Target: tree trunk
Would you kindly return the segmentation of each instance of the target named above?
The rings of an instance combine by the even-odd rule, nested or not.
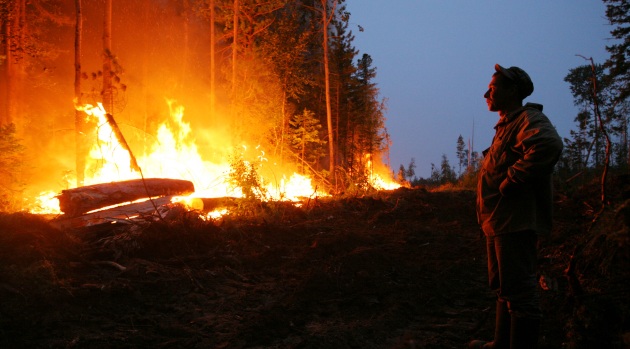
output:
[[[24,103],[24,83],[26,75],[26,61],[29,57],[26,51],[28,46],[27,42],[26,7],[26,0],[19,0],[16,17],[17,31],[13,36],[17,38],[15,44],[15,49],[17,53],[14,58],[13,74],[14,72],[13,81],[11,102],[11,114],[10,114],[12,122],[15,122],[23,116],[22,112]]]
[[[331,108],[330,85],[329,60],[328,59],[328,25],[330,21],[328,15],[327,4],[328,0],[321,0],[322,6],[323,39],[323,52],[325,87],[326,109],[328,134],[329,154],[329,162],[330,178],[332,183],[336,183],[335,166],[334,141],[333,133],[332,114]],[[333,7],[333,14],[335,5]],[[336,0],[334,2],[336,5]]]
[[[215,114],[216,92],[216,66],[215,47],[216,43],[215,30],[215,0],[209,0],[210,12],[210,116],[214,122]]]
[[[284,143],[286,124],[286,108],[287,94],[286,89],[287,88],[283,89],[283,94],[281,110],[281,128],[280,133],[281,131],[280,140],[280,153],[279,151],[280,159],[280,166],[283,166],[283,155]]]
[[[0,115],[0,126],[14,122],[18,119],[19,100],[22,89],[24,59],[26,55],[23,53],[25,48],[25,0],[19,0],[17,1],[9,1],[6,5],[6,9],[3,29],[4,45],[3,49],[4,59],[4,68],[2,72],[3,77],[2,81],[2,96],[0,100],[3,109]]]
[[[149,99],[148,86],[147,88],[148,82],[149,50],[149,43],[151,40],[151,36],[148,30],[145,30],[143,34],[143,38],[141,46],[142,50],[141,88],[141,92],[143,104],[143,140],[142,144],[143,144],[142,150],[145,155],[148,151],[148,146],[149,142],[148,137],[151,133],[149,129],[149,106],[153,107],[152,103]],[[151,27],[151,11],[152,7],[151,0],[143,0],[143,26],[147,28]]]
[[[232,87],[231,85],[232,90],[232,94],[234,94],[236,86],[236,68],[237,64],[238,38],[238,27],[239,17],[238,19],[239,11],[239,0],[234,0],[233,7],[233,32],[232,55]]]
[[[184,45],[182,55],[181,73],[180,88],[183,94],[185,90],[187,71],[187,66],[189,51],[189,11],[189,0],[183,0],[183,16],[184,24],[183,22],[184,38],[183,36]]]
[[[153,178],[148,178],[92,185],[65,190],[58,196],[61,211],[68,216],[76,216],[97,209],[109,206],[133,201],[144,198],[161,196],[178,195],[187,195],[194,192],[194,186],[192,182],[184,180],[175,179]]]
[[[85,131],[84,112],[75,109],[75,151],[77,183],[75,184],[78,186],[82,186],[84,182],[85,160],[87,154],[87,150],[85,138]],[[76,15],[75,34],[75,76],[74,85],[75,103],[78,105],[82,105],[81,86],[81,51],[82,29],[82,7],[81,0],[75,0]]]
[[[0,126],[8,124],[12,121],[11,114],[11,107],[12,73],[13,58],[11,50],[13,30],[12,26],[13,22],[9,20],[9,14],[12,13],[12,9],[13,3],[9,2],[6,6],[5,18],[3,18],[3,25],[0,34],[4,39],[0,55],[4,55],[4,64],[1,65],[0,77]]]
[[[113,100],[112,75],[112,50],[111,46],[112,4],[112,0],[105,0],[103,31],[103,51],[104,56],[103,67],[103,88],[102,93],[103,101],[103,105],[107,113],[114,115]]]

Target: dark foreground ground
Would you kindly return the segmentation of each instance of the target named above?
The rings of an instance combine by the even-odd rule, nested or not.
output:
[[[309,202],[301,209],[285,205],[265,205],[253,220],[231,217],[210,224],[185,211],[169,215],[171,220],[80,231],[57,231],[43,218],[22,214],[0,214],[0,348],[458,348],[463,348],[471,338],[491,338],[494,322],[494,298],[486,287],[485,250],[474,215],[474,193],[467,191],[428,192],[422,189],[402,189],[366,197]],[[630,348],[629,303],[630,296],[628,230],[630,214],[620,198],[591,226],[598,197],[597,191],[576,191],[582,194],[557,196],[556,226],[552,237],[540,243],[541,288],[545,317],[540,340],[541,348]]]

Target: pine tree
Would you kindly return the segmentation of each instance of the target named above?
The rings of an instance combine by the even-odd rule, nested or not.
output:
[[[604,143],[600,125],[595,115],[595,103],[597,103],[599,109],[604,116],[605,125],[603,125],[608,133],[617,134],[622,130],[619,127],[623,122],[624,117],[615,109],[620,105],[614,102],[615,96],[615,90],[614,85],[610,84],[611,80],[607,79],[604,66],[600,64],[594,65],[595,73],[595,77],[593,77],[593,72],[590,65],[585,65],[572,69],[564,80],[570,84],[571,92],[574,98],[574,104],[582,109],[575,120],[579,125],[579,134],[580,138],[574,140],[580,142],[590,142],[584,163],[586,166],[592,153],[595,168],[603,164],[604,157]],[[597,83],[598,89],[597,100],[594,99],[593,92],[593,78],[595,78]],[[569,148],[575,148],[570,144],[568,144]],[[581,145],[576,145],[577,148],[581,148]]]
[[[441,166],[440,169],[440,182],[441,184],[450,183],[454,183],[456,180],[456,176],[455,172],[451,166],[447,157],[444,153],[442,156]]]
[[[305,109],[303,113],[294,115],[290,121],[291,131],[289,136],[292,148],[297,151],[300,165],[302,173],[306,172],[305,167],[313,167],[322,155],[321,149],[321,145],[326,143],[320,137],[321,124],[312,111]]]
[[[400,164],[398,172],[396,176],[396,178],[399,183],[403,183],[406,182],[406,177],[407,173],[405,168],[403,164]]]
[[[20,144],[20,140],[15,137],[16,129],[14,123],[0,126],[0,211],[11,211],[15,209],[15,204],[19,202],[21,191],[24,185],[22,181],[23,155],[24,147]]]
[[[415,162],[415,158],[411,158],[410,162],[405,173],[406,177],[410,181],[414,178],[415,174],[415,170],[416,166]]]
[[[462,135],[459,135],[457,142],[456,154],[458,159],[459,171],[460,176],[462,172],[462,168],[466,169],[468,160],[468,152],[464,141]]]
[[[630,29],[627,24],[630,23],[630,3],[626,0],[602,0],[606,4],[606,15],[611,25],[616,27],[610,33],[618,42],[605,48],[610,54],[610,58],[606,61],[605,66],[610,69],[610,76],[618,86],[619,92],[617,99],[624,100],[630,96]]]

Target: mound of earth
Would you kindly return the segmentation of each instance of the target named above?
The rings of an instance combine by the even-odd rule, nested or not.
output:
[[[149,221],[145,224],[117,224],[77,231],[56,230],[44,218],[27,214],[0,214],[0,348],[462,348],[472,338],[491,338],[494,325],[494,297],[486,285],[485,242],[480,234],[474,210],[475,193],[465,190],[430,191],[419,188],[384,192],[364,197],[309,201],[301,209],[288,204],[258,204],[256,214],[247,218],[231,214],[217,221],[204,221],[194,212],[180,209],[167,220]],[[630,206],[619,200],[593,223],[592,200],[598,195],[581,192],[584,197],[557,196],[556,225],[552,238],[541,241],[540,260],[544,318],[540,348],[628,347],[630,341],[628,318],[628,278]]]

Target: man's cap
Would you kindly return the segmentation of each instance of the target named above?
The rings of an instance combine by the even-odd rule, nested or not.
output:
[[[518,67],[513,66],[507,69],[498,64],[495,64],[495,70],[514,82],[518,88],[520,97],[523,99],[532,94],[534,90],[534,86],[529,76],[525,71]]]

